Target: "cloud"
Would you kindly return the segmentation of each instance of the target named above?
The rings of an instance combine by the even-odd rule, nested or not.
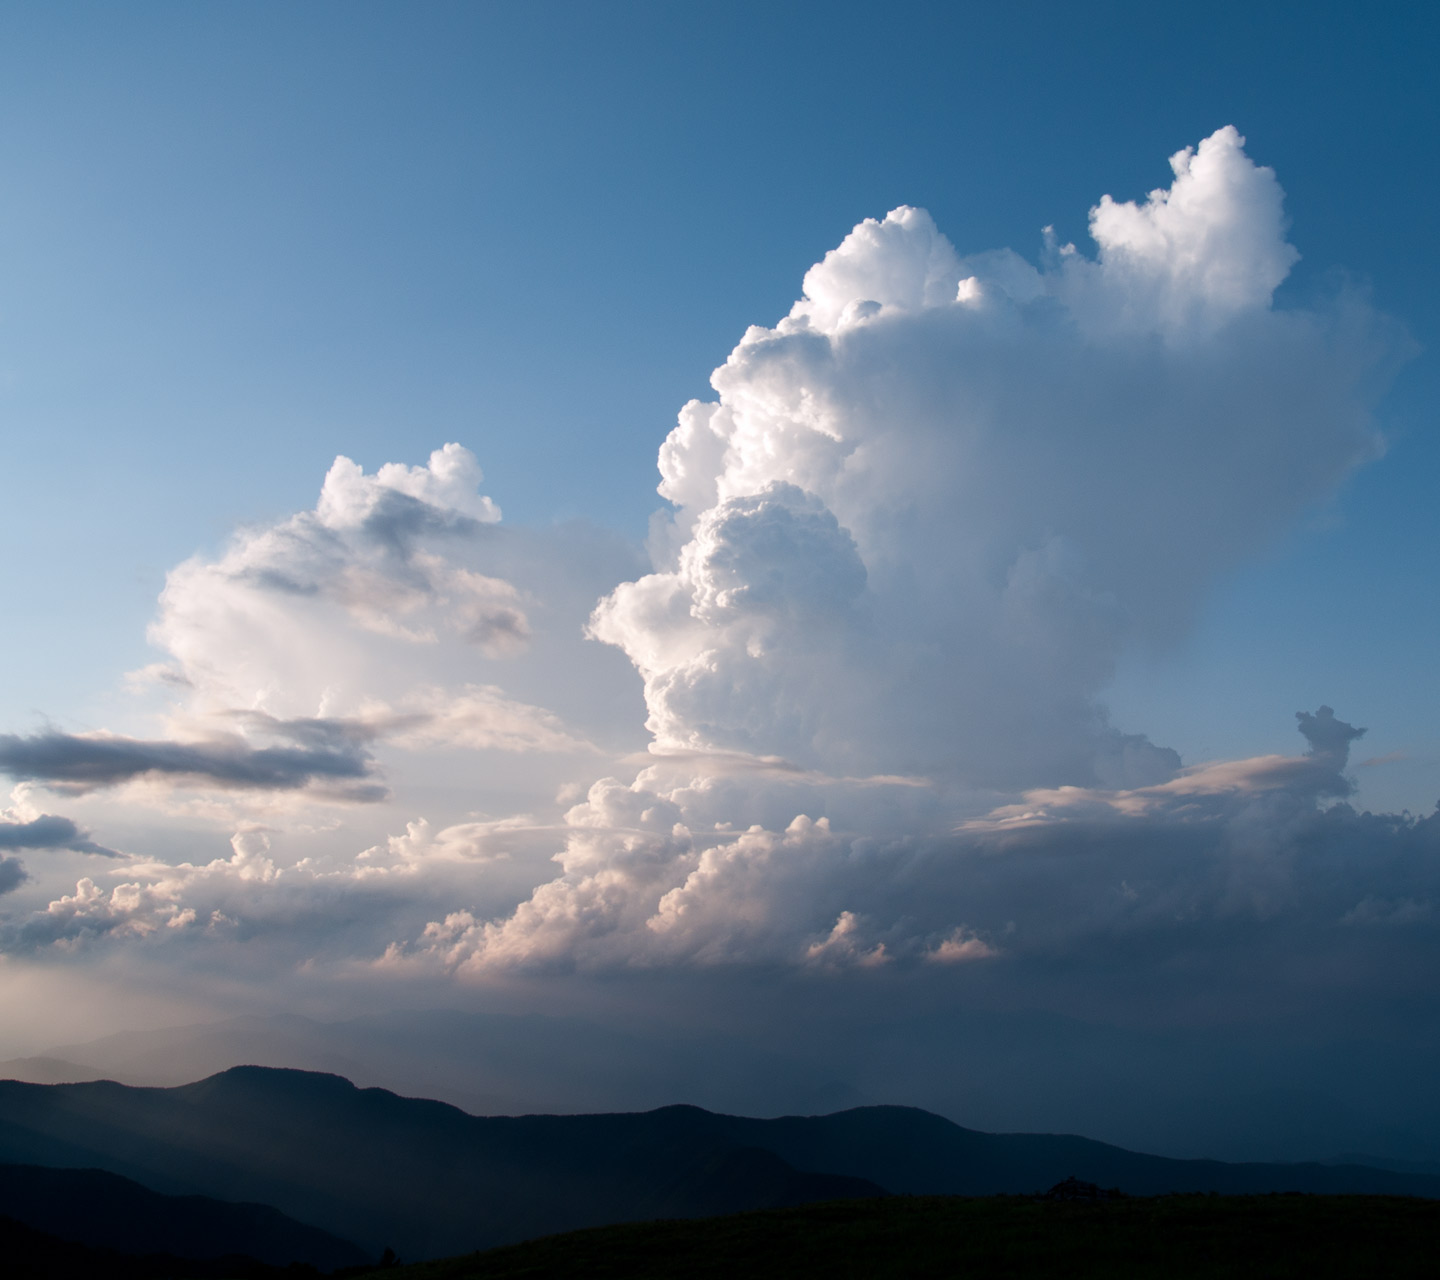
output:
[[[1337,773],[1344,769],[1348,761],[1350,744],[1365,735],[1366,729],[1353,727],[1337,719],[1331,707],[1322,705],[1313,715],[1305,712],[1296,713],[1299,730],[1310,745],[1308,754],[1319,763],[1333,765]]]
[[[33,810],[0,816],[0,851],[50,841],[87,852],[82,824],[142,856],[91,864],[75,884],[69,859],[0,860],[1,945],[16,973],[126,974],[136,990],[181,989],[254,1007],[517,1006],[661,1028],[668,1044],[698,1032],[789,1048],[879,1100],[941,1105],[972,1124],[984,1089],[1015,1104],[994,1126],[1074,1127],[1102,1094],[1128,1123],[1147,1087],[1153,1115],[1205,1115],[1188,1104],[1215,1082],[1319,1083],[1362,1108],[1377,1095],[1406,1125],[1432,1092],[1440,938],[1440,815],[1365,813],[1354,799],[1360,733],[1327,706],[1298,713],[1295,752],[1195,763],[1109,716],[1103,698],[1119,653],[1182,638],[1219,581],[1301,520],[1382,448],[1372,398],[1402,336],[1356,296],[1278,307],[1273,294],[1293,264],[1279,183],[1227,128],[1173,158],[1171,185],[1132,203],[1104,197],[1091,213],[1092,246],[962,252],[917,208],[866,220],[809,271],[788,316],[748,331],[662,445],[650,563],[622,538],[585,526],[507,527],[467,449],[449,444],[419,466],[335,460],[311,509],[249,528],[170,574],[151,635],[162,659],[138,677],[159,728],[0,738],[10,772],[72,794],[74,821]],[[392,803],[319,811],[310,801],[377,798],[383,781]],[[1373,1084],[1380,1069],[1414,1077],[1408,1094]],[[133,804],[165,805],[171,821],[146,825]]]
[[[0,850],[29,849],[63,849],[109,857],[120,857],[118,853],[95,843],[70,819],[55,815],[41,814],[29,820],[15,820],[8,814],[6,820],[0,822]]]
[[[1171,188],[1152,191],[1144,205],[1115,201],[1107,194],[1090,213],[1090,232],[1098,246],[1101,269],[1124,288],[1123,303],[1117,310],[1126,322],[1176,328],[1221,324],[1234,315],[1265,306],[1301,255],[1283,239],[1282,193],[1272,170],[1251,164],[1243,153],[1244,140],[1232,126],[1170,157],[1175,180]]]
[[[367,706],[359,720],[396,745],[412,749],[451,747],[478,750],[572,752],[594,750],[589,743],[568,731],[556,714],[510,699],[496,686],[467,685],[455,691],[433,687],[417,689],[401,707]]]
[[[435,646],[446,635],[494,657],[523,651],[531,634],[521,595],[513,584],[456,559],[457,553],[486,544],[501,513],[491,500],[474,491],[482,475],[473,455],[455,443],[433,453],[426,468],[387,464],[371,477],[348,458],[338,457],[325,479],[316,507],[274,524],[241,531],[217,560],[195,556],[169,574],[150,640],[173,655],[155,674],[186,690],[202,708],[252,707],[283,715],[315,714],[315,705],[304,696],[358,666],[372,675],[376,662],[365,636],[382,636],[403,646]]]
[[[812,944],[805,950],[805,960],[812,964],[850,966],[865,968],[876,967],[890,960],[883,942],[867,945],[861,920],[853,911],[843,911],[837,918],[834,926],[824,940]]]
[[[476,492],[484,476],[472,453],[459,444],[451,443],[432,453],[426,467],[410,467],[396,463],[385,463],[374,476],[366,476],[362,468],[344,456],[337,458],[326,478],[316,513],[320,523],[331,529],[362,528],[397,546],[420,527],[459,528],[466,522],[495,523],[501,519],[501,511],[491,499]]]
[[[661,492],[676,509],[655,528],[657,572],[617,588],[595,611],[592,634],[626,652],[644,678],[650,728],[660,748],[775,754],[830,774],[915,774],[973,787],[1151,783],[1175,772],[1177,756],[1111,724],[1099,697],[1125,644],[1169,641],[1185,630],[1216,580],[1276,536],[1381,447],[1369,410],[1367,377],[1393,335],[1353,297],[1316,310],[1275,310],[1270,297],[1298,255],[1285,240],[1281,190],[1272,172],[1251,162],[1231,128],[1172,158],[1176,181],[1140,205],[1105,199],[1091,214],[1097,257],[1053,244],[1039,267],[1007,249],[962,257],[921,210],[904,207],[863,223],[805,276],[804,295],[774,328],[752,327],[712,379],[718,399],[688,404],[660,452]]]
[[[1358,812],[1342,800],[1352,727],[1324,710],[1299,719],[1332,749],[1195,766],[1164,783],[1135,789],[1071,788],[1036,790],[945,832],[884,822],[876,832],[800,815],[782,829],[702,821],[720,812],[733,814],[775,782],[763,773],[693,783],[656,765],[633,784],[602,780],[568,814],[560,877],[540,885],[513,913],[497,918],[454,906],[387,951],[382,968],[478,978],[513,971],[744,970],[777,966],[826,971],[982,971],[993,998],[1112,1017],[1121,1006],[1184,1018],[1227,1001],[1255,1010],[1323,1000],[1340,971],[1356,992],[1389,983],[1389,998],[1416,984],[1392,972],[1398,963],[1415,975],[1440,958],[1440,813],[1424,818]],[[826,801],[825,787],[804,782],[812,802]]]
[[[23,863],[18,859],[0,856],[0,894],[7,893],[17,888],[28,879]]]
[[[958,926],[952,933],[941,941],[937,947],[927,953],[925,958],[932,963],[945,964],[955,964],[992,958],[1000,953],[995,948],[962,926]]]
[[[1020,803],[998,807],[987,815],[964,822],[960,829],[975,832],[1031,827],[1068,819],[1092,820],[1168,816],[1187,819],[1224,816],[1238,803],[1248,804],[1260,797],[1279,795],[1307,804],[1329,797],[1348,796],[1355,787],[1345,775],[1351,743],[1366,732],[1337,719],[1331,707],[1321,706],[1316,713],[1296,712],[1299,729],[1311,747],[1303,757],[1275,755],[1209,763],[1180,770],[1175,778],[1153,786],[1124,790],[1072,787],[1031,789]]]
[[[1177,753],[1111,724],[1101,698],[1122,647],[1181,635],[1216,580],[1279,534],[1380,449],[1366,381],[1396,335],[1360,301],[1345,296],[1317,309],[1275,309],[1271,297],[1298,256],[1286,239],[1280,186],[1229,127],[1172,158],[1173,185],[1136,204],[1105,199],[1091,212],[1094,258],[1051,242],[1039,267],[1007,249],[962,257],[923,211],[906,207],[862,224],[805,276],[804,295],[774,328],[752,327],[712,379],[718,399],[688,404],[660,453],[661,493],[675,509],[653,529],[654,572],[615,588],[594,610],[590,633],[628,655],[643,679],[654,761],[631,783],[605,778],[570,812],[560,874],[504,920],[454,912],[400,956],[441,958],[456,969],[733,963],[994,958],[1025,953],[1024,937],[998,942],[1031,891],[1022,857],[1011,880],[987,860],[996,843],[1087,842],[1103,824],[1146,821],[1181,847],[1291,849],[1300,833],[1338,822],[1322,806],[1352,792],[1342,773],[1354,731],[1325,708],[1299,718],[1310,753],[1184,768]],[[1118,850],[1122,875],[1091,853],[1073,862],[1112,885],[1142,873]],[[1208,884],[1214,866],[1178,860]],[[857,777],[911,783],[855,788]]]
[[[544,751],[574,752],[594,749],[587,742],[570,734],[554,713],[509,698],[496,686],[467,685],[455,691],[431,686],[415,689],[398,707],[377,700],[367,703],[352,717],[317,717],[281,719],[257,711],[233,711],[229,717],[251,729],[287,738],[310,747],[354,750],[380,739],[408,749],[447,747],[517,752]]]
[[[387,798],[387,788],[376,780],[371,746],[381,739],[407,749],[457,748],[514,752],[593,752],[591,745],[569,733],[553,713],[509,699],[496,687],[471,685],[454,692],[433,688],[416,690],[400,708],[373,701],[354,717],[303,717],[282,719],[257,711],[235,711],[219,717],[251,734],[278,740],[284,745],[255,746],[247,737],[233,732],[198,741],[142,740],[108,733],[0,735],[0,770],[18,780],[41,783],[50,790],[78,795],[139,780],[235,791],[270,792],[305,791],[320,799],[370,803]],[[85,840],[70,820],[45,816],[23,825],[0,823],[0,847],[67,847],[86,852],[111,853]]]
[[[361,781],[369,776],[372,762],[356,744],[340,742],[312,745],[254,747],[238,738],[201,742],[147,741],[107,734],[76,735],[48,732],[30,736],[0,735],[0,770],[19,780],[40,781],[53,790],[79,794],[143,778],[170,777],[219,787],[268,791],[320,786],[335,796],[353,800],[374,800],[385,794],[379,785]]]
[[[267,525],[240,530],[218,557],[194,556],[169,574],[149,639],[170,656],[134,676],[169,695],[168,724],[179,737],[206,737],[247,716],[289,725],[342,723],[401,749],[569,752],[588,748],[589,735],[570,724],[570,713],[593,723],[598,688],[616,664],[584,642],[580,628],[594,601],[635,563],[616,538],[576,527],[535,532],[502,528],[498,506],[476,490],[482,475],[471,452],[449,443],[420,468],[387,463],[371,476],[346,457],[335,459],[314,508]]]
[[[1357,731],[1325,707],[1298,716],[1308,753],[1193,764],[1108,715],[1102,694],[1123,648],[1181,636],[1217,580],[1295,523],[1381,447],[1368,396],[1396,334],[1357,298],[1279,310],[1272,295],[1292,264],[1279,185],[1228,128],[1173,158],[1174,184],[1137,204],[1105,199],[1092,211],[1093,257],[1050,241],[1036,264],[1007,249],[961,255],[917,208],[866,221],[805,275],[803,296],[773,328],[752,327],[712,379],[717,398],[688,404],[660,452],[660,492],[673,508],[654,524],[650,571],[614,576],[620,553],[585,562],[588,536],[503,529],[468,452],[449,445],[421,468],[334,466],[314,510],[238,535],[219,557],[190,560],[170,577],[153,638],[169,652],[176,723],[279,738],[297,758],[334,756],[362,782],[380,751],[493,751],[542,759],[605,750],[631,702],[576,716],[638,672],[651,751],[612,751],[558,819],[536,804],[414,822],[356,856],[285,860],[237,843],[233,857],[125,872],[125,883],[65,893],[22,925],[33,948],[121,936],[150,947],[251,930],[300,952],[325,918],[343,919],[323,945],[374,962],[372,975],[493,981],[516,973],[792,973],[810,981],[957,983],[1057,1005],[1128,983],[1189,1001],[1268,982],[1271,993],[1323,984],[1327,946],[1378,972],[1400,952],[1431,947],[1438,819],[1356,813],[1346,769]],[[1259,961],[1282,942],[1303,962],[1280,974]]]
[[[358,956],[372,957],[383,950],[398,920],[412,920],[416,930],[468,880],[472,895],[476,868],[490,869],[490,898],[512,902],[521,890],[516,888],[518,858],[554,836],[553,828],[521,816],[491,822],[472,821],[437,830],[422,818],[408,824],[404,833],[352,857],[287,857],[273,846],[283,834],[255,824],[244,825],[230,837],[228,856],[176,863],[135,858],[110,873],[80,879],[73,890],[0,927],[0,947],[11,954],[75,953],[108,944],[191,953],[191,964],[211,964],[270,972],[277,963],[293,966],[323,961],[343,966]]]
[[[72,950],[87,940],[103,936],[142,938],[199,928],[216,932],[236,925],[236,918],[222,909],[247,887],[273,884],[281,873],[267,855],[270,841],[262,831],[238,832],[232,840],[233,857],[199,865],[187,863],[178,866],[142,865],[125,869],[130,879],[107,892],[88,876],[79,880],[73,894],[65,894],[9,931],[11,949],[22,951],[49,945]]]

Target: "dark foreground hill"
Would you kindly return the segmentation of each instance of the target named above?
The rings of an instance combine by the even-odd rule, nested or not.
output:
[[[1440,1202],[1393,1197],[1285,1195],[1238,1197],[1188,1195],[1120,1200],[1096,1204],[1054,1203],[1015,1197],[973,1198],[899,1197],[744,1214],[698,1222],[661,1222],[592,1229],[481,1253],[372,1274],[375,1280],[669,1280],[727,1280],[740,1275],[749,1280],[871,1280],[1003,1276],[1010,1280],[1114,1280],[1192,1280],[1251,1277],[1279,1280],[1434,1277],[1440,1240]]]
[[[7,1280],[320,1280],[321,1272],[305,1264],[277,1267],[242,1255],[198,1259],[153,1252],[139,1254],[82,1244],[40,1231],[0,1214],[0,1274]]]
[[[268,1205],[230,1203],[203,1196],[166,1196],[125,1178],[96,1169],[47,1168],[30,1165],[0,1165],[0,1211],[9,1219],[69,1243],[139,1255],[166,1255],[186,1259],[216,1259],[243,1256],[280,1267],[299,1262],[324,1271],[369,1263],[373,1257],[348,1241],[295,1221]]]
[[[645,1113],[579,1116],[473,1117],[451,1106],[355,1087],[338,1076],[243,1066],[187,1086],[165,1089],[132,1088],[110,1082],[46,1085],[0,1082],[0,1161],[108,1169],[160,1191],[263,1203],[378,1253],[388,1245],[408,1259],[435,1258],[591,1226],[667,1218],[689,1218],[891,1192],[958,1195],[1035,1192],[1071,1175],[1137,1196],[1191,1191],[1364,1193],[1440,1197],[1440,1178],[1354,1167],[1226,1164],[1153,1158],[1073,1136],[984,1134],[909,1107],[867,1107],[825,1116],[756,1120],[678,1106]]]

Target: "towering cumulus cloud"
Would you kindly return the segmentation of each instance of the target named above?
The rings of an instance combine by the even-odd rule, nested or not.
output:
[[[661,493],[674,506],[653,531],[655,572],[614,589],[593,612],[591,634],[626,653],[643,677],[654,760],[632,784],[605,779],[571,813],[562,874],[506,919],[487,922],[457,912],[391,959],[427,955],[464,968],[506,963],[594,964],[741,959],[874,965],[907,957],[946,963],[991,958],[1000,946],[973,933],[981,904],[954,861],[960,845],[1017,818],[1013,806],[982,817],[1006,793],[1046,795],[1045,822],[1085,797],[1111,815],[1164,808],[1172,796],[1278,790],[1313,809],[1323,792],[1300,781],[1344,756],[1344,739],[1287,771],[1238,768],[1199,783],[1174,752],[1112,725],[1098,699],[1123,644],[1179,635],[1216,579],[1288,525],[1380,447],[1360,387],[1377,351],[1375,318],[1344,299],[1324,311],[1275,309],[1272,296],[1299,255],[1286,241],[1280,186],[1228,127],[1173,157],[1174,183],[1137,204],[1105,198],[1090,213],[1095,257],[1050,240],[1040,267],[1009,250],[960,255],[923,211],[905,206],[859,226],[805,276],[803,296],[774,328],[752,327],[712,379],[718,399],[688,404],[660,452]],[[995,929],[1014,916],[997,889],[984,911]],[[1333,722],[1309,718],[1307,735],[1331,733]]]
[[[1173,158],[1176,183],[1141,206],[1105,200],[1091,213],[1098,260],[1058,246],[1042,271],[1008,251],[961,258],[922,211],[904,207],[860,226],[805,277],[805,296],[774,329],[752,328],[713,379],[719,401],[689,404],[661,452],[662,492],[678,509],[662,537],[663,571],[617,590],[595,614],[595,635],[624,649],[642,672],[658,747],[774,753],[825,771],[910,772],[982,786],[1158,780],[1176,760],[1110,730],[1094,700],[1126,638],[1169,634],[1184,624],[1207,585],[1377,448],[1356,392],[1357,360],[1336,352],[1322,317],[1271,309],[1271,296],[1297,255],[1284,240],[1280,190],[1271,171],[1251,164],[1232,128]]]
[[[1433,969],[1440,841],[1437,819],[1356,813],[1347,768],[1357,730],[1323,705],[1301,711],[1296,754],[1196,764],[1109,718],[1101,698],[1124,647],[1180,637],[1215,583],[1325,498],[1380,447],[1368,400],[1395,342],[1385,320],[1346,295],[1306,310],[1274,303],[1292,263],[1278,183],[1228,127],[1172,159],[1174,183],[1137,204],[1104,198],[1091,212],[1092,251],[1047,240],[1038,265],[1007,249],[962,255],[917,208],[862,223],[804,277],[803,297],[772,328],[751,328],[712,378],[716,399],[685,405],[658,458],[667,511],[653,525],[649,569],[590,531],[506,529],[468,450],[447,445],[419,467],[334,462],[314,510],[239,533],[219,555],[190,559],[170,575],[151,637],[169,658],[150,672],[167,699],[168,735],[0,734],[0,767],[28,788],[60,793],[99,839],[111,804],[200,787],[233,836],[231,856],[138,849],[50,898],[12,862],[7,900],[35,908],[0,935],[10,947],[207,946],[256,964],[335,965],[378,981],[555,970],[669,970],[680,983],[761,966],[870,983],[908,974],[906,991],[987,987],[1070,1010],[1128,975],[1167,1009],[1239,985],[1251,1010],[1291,986],[1324,986],[1325,955],[1357,956],[1348,972],[1378,974],[1407,947],[1413,974]],[[31,806],[0,844],[51,849],[50,864],[103,850],[75,825]]]

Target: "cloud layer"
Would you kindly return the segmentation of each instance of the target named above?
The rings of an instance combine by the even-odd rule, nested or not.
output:
[[[1018,823],[1048,824],[1046,840],[1092,842],[1094,812],[1158,822],[1183,847],[1232,848],[1242,827],[1278,824],[1250,841],[1277,850],[1331,822],[1319,804],[1342,794],[1347,729],[1327,709],[1302,719],[1311,755],[1183,771],[1176,753],[1111,725],[1099,697],[1122,645],[1177,635],[1217,578],[1285,529],[1380,447],[1363,386],[1383,342],[1384,324],[1350,298],[1325,311],[1275,310],[1271,297],[1298,255],[1285,239],[1280,187],[1228,127],[1172,158],[1175,183],[1139,204],[1102,200],[1090,217],[1096,257],[1052,243],[1040,268],[1007,250],[961,257],[922,211],[906,207],[862,224],[805,277],[804,295],[774,329],[752,327],[713,378],[718,400],[687,405],[660,453],[661,492],[675,507],[654,533],[655,572],[617,588],[594,611],[591,634],[625,652],[644,678],[654,762],[632,783],[607,778],[570,812],[560,875],[502,921],[455,911],[391,959],[429,957],[455,968],[739,962],[841,965],[982,960],[1090,929],[1080,918],[1018,935],[1019,921],[1052,900],[1029,855],[1001,856]],[[1076,859],[1109,895],[1143,869]],[[1215,868],[1177,861],[1209,886]],[[986,798],[1020,792],[1019,806]]]
[[[78,796],[146,779],[224,790],[257,809],[235,824],[229,856],[140,857],[89,878],[6,925],[5,946],[34,955],[114,943],[344,973],[347,981],[523,982],[535,974],[786,974],[800,980],[984,991],[999,1004],[1130,1013],[1294,1005],[1336,998],[1336,956],[1359,991],[1434,966],[1438,819],[1356,812],[1345,770],[1357,731],[1327,707],[1299,713],[1306,754],[1192,764],[1107,715],[1102,693],[1123,647],[1181,636],[1217,581],[1327,498],[1352,469],[1381,452],[1368,396],[1393,339],[1385,321],[1348,295],[1310,309],[1276,308],[1272,297],[1294,262],[1275,174],[1251,161],[1232,128],[1172,157],[1173,184],[1138,203],[1105,198],[1091,211],[1092,254],[1049,240],[1038,265],[1007,249],[962,255],[917,208],[866,221],[804,276],[803,295],[773,328],[752,327],[713,377],[716,399],[686,405],[658,456],[666,512],[654,525],[649,569],[589,530],[506,530],[469,451],[449,444],[420,468],[335,461],[313,511],[238,533],[218,556],[197,556],[171,573],[151,637],[168,657],[146,674],[164,694],[168,738],[54,733],[0,739],[0,768]],[[324,845],[314,811],[257,817],[267,794],[296,802],[377,799],[390,787],[389,838]],[[518,758],[532,792],[519,802],[500,772]]]

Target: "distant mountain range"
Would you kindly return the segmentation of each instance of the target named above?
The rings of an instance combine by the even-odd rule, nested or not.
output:
[[[248,1016],[192,1025],[130,1030],[79,1043],[31,1049],[37,1056],[0,1062],[0,1077],[52,1084],[105,1079],[133,1085],[170,1086],[196,1081],[241,1063],[327,1072],[406,1095],[444,1100],[474,1114],[566,1114],[648,1110],[680,1101],[731,1115],[822,1114],[881,1102],[910,1104],[988,1131],[1082,1132],[1127,1149],[1233,1162],[1332,1161],[1343,1152],[1367,1152],[1361,1163],[1440,1173],[1440,1097],[1407,1090],[1384,1056],[1361,1038],[1349,1043],[1291,1044],[1284,1055],[1236,1044],[1220,1050],[1201,1030],[1124,1034],[1051,1014],[991,1015],[952,1011],[914,1032],[931,1046],[925,1064],[894,1056],[890,1031],[878,1030],[864,1049],[846,1035],[802,1046],[770,1031],[747,1038],[587,1017],[410,1007],[326,1022],[290,1015]],[[1216,1071],[1217,1056],[1232,1063],[1228,1074]]]
[[[409,1260],[451,1255],[587,1226],[659,1218],[699,1217],[748,1209],[893,1193],[982,1195],[1039,1191],[1069,1176],[1143,1195],[1176,1191],[1381,1193],[1440,1198],[1440,1177],[1356,1166],[1249,1164],[1170,1160],[1071,1136],[981,1133],[912,1107],[862,1107],[829,1115],[759,1120],[679,1106],[639,1113],[566,1116],[476,1117],[446,1104],[357,1087],[333,1074],[238,1066],[196,1083],[172,1088],[139,1088],[108,1082],[45,1085],[0,1081],[0,1162],[106,1170],[156,1191],[265,1205],[377,1255],[387,1245]]]
[[[121,1032],[86,1042],[50,1046],[40,1055],[0,1062],[0,1076],[47,1084],[106,1079],[137,1085],[168,1086],[193,1082],[241,1062],[324,1072],[408,1095],[442,1099],[476,1114],[566,1113],[650,1109],[676,1100],[743,1114],[832,1111],[876,1101],[807,1061],[797,1061],[720,1036],[679,1038],[631,1032],[585,1019],[421,1009],[392,1011],[335,1022],[319,1022],[293,1014],[236,1017],[217,1022]]]

